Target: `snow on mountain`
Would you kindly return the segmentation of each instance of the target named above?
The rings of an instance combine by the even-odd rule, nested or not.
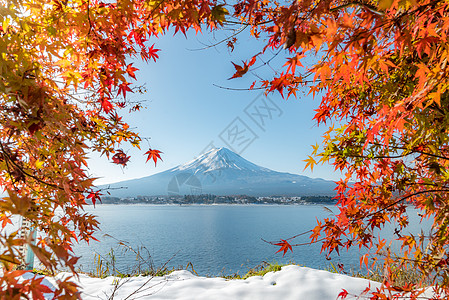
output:
[[[184,165],[179,166],[173,169],[171,169],[173,172],[178,171],[192,171],[194,174],[199,173],[204,173],[218,170],[223,169],[228,169],[241,170],[255,172],[271,172],[271,170],[259,166],[250,162],[239,155],[226,148],[215,148],[202,155],[196,159]]]
[[[230,195],[243,194],[257,196],[284,195],[294,196],[317,195],[334,195],[335,182],[319,179],[315,179],[304,176],[287,173],[277,172],[257,165],[226,148],[215,148],[187,163],[154,175],[137,179],[111,184],[110,188],[124,187],[128,189],[111,190],[111,195],[121,197],[149,196],[173,194],[177,195],[188,194],[202,194]]]

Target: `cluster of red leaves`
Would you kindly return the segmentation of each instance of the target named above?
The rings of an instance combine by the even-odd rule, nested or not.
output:
[[[431,280],[443,291],[449,292],[449,275],[446,264],[449,258],[447,233],[449,222],[449,79],[448,67],[449,7],[447,2],[438,0],[349,2],[329,0],[315,2],[301,0],[283,5],[270,5],[265,2],[245,0],[234,5],[234,15],[245,24],[250,24],[252,33],[265,32],[269,41],[263,51],[284,47],[291,57],[287,59],[282,72],[277,72],[273,80],[261,80],[261,86],[268,92],[278,91],[281,95],[295,96],[298,89],[305,86],[313,96],[323,95],[314,119],[320,125],[334,123],[323,136],[323,143],[314,147],[313,154],[307,161],[307,166],[313,168],[314,164],[329,162],[345,176],[336,184],[339,214],[318,223],[311,236],[312,242],[323,242],[322,250],[329,254],[355,246],[371,249],[373,264],[381,258],[384,262],[388,283],[392,282],[395,270],[410,268],[421,272],[423,279]],[[430,218],[434,221],[430,234],[415,236],[402,231],[408,223],[409,206],[418,210],[422,218]],[[394,221],[398,224],[395,234],[402,247],[400,253],[392,253],[385,240],[376,237],[376,230],[382,229],[385,224]],[[396,287],[386,283],[383,289],[417,298],[420,292],[419,283],[413,287]],[[246,64],[238,67],[233,79],[249,72]],[[285,254],[290,245],[283,240],[276,244]],[[310,56],[317,58],[313,64],[300,63]],[[363,256],[360,262],[369,267],[369,256]],[[381,290],[376,299],[382,299]],[[343,292],[340,297],[348,296]]]
[[[0,278],[0,299],[41,298],[48,290],[38,277],[20,281],[21,271],[15,271],[23,259],[17,248],[28,245],[45,267],[51,272],[62,266],[74,272],[77,259],[72,250],[73,243],[82,240],[89,242],[98,226],[96,218],[82,209],[89,199],[94,204],[101,200],[101,192],[93,190],[93,180],[87,171],[87,154],[94,150],[111,158],[113,163],[125,166],[131,158],[118,147],[125,142],[139,148],[141,139],[120,116],[117,107],[125,107],[130,93],[141,89],[132,84],[138,70],[129,60],[137,57],[149,63],[158,59],[159,49],[149,41],[171,29],[184,33],[191,28],[199,32],[203,25],[213,29],[223,23],[227,10],[213,0],[184,0],[167,2],[135,0],[124,1],[77,0],[26,0],[9,2],[0,15],[0,51],[3,57],[0,64],[0,185],[9,195],[0,199],[0,261],[4,266],[3,274]],[[30,236],[23,236],[5,230],[14,214],[30,221],[32,227],[40,232],[36,241]],[[54,292],[55,298],[78,299],[77,287],[66,281],[61,281]],[[146,153],[155,163],[161,159],[160,151],[151,149]],[[130,110],[138,110],[142,107],[138,102]]]
[[[312,230],[312,242],[323,241],[323,251],[330,253],[356,245],[375,250],[375,254],[383,254],[389,282],[394,275],[392,265],[415,268],[434,280],[443,291],[449,292],[449,276],[446,263],[449,258],[447,232],[449,224],[449,104],[448,56],[449,6],[441,0],[348,2],[337,0],[299,0],[284,5],[271,1],[243,0],[233,5],[233,16],[251,28],[251,34],[257,38],[264,31],[268,41],[262,52],[283,47],[292,55],[273,79],[261,81],[261,87],[288,97],[295,96],[299,88],[308,84],[311,95],[324,94],[315,117],[318,124],[336,122],[341,128],[332,127],[325,133],[322,147],[313,148],[321,163],[329,161],[346,176],[337,185],[339,215],[325,220]],[[129,78],[135,79],[136,68],[126,60],[136,56],[148,62],[158,59],[158,50],[148,41],[171,28],[184,34],[190,27],[199,32],[203,24],[212,29],[222,25],[228,12],[224,5],[208,0],[182,0],[169,2],[77,0],[61,1],[43,1],[26,0],[12,2],[2,15],[0,49],[6,49],[1,65],[0,146],[0,184],[9,194],[0,201],[0,218],[4,229],[13,214],[31,220],[32,226],[45,233],[31,249],[51,272],[61,263],[73,271],[76,260],[71,251],[72,243],[79,239],[89,241],[98,224],[94,217],[82,211],[86,196],[95,203],[101,195],[92,191],[92,179],[86,173],[86,153],[94,150],[111,157],[114,163],[125,166],[130,158],[117,146],[124,141],[138,147],[141,140],[118,115],[115,109],[126,105],[126,96],[133,91]],[[17,247],[32,242],[28,239],[2,233],[0,260],[6,267],[0,295],[40,295],[43,291],[39,279],[33,278],[17,287],[14,281],[20,275],[10,266],[18,262]],[[401,232],[408,222],[406,205],[411,205],[434,221],[430,236],[413,236]],[[396,234],[403,247],[399,258],[392,255],[384,240],[376,239],[374,231],[394,219],[399,225]],[[233,64],[237,72],[230,78],[243,77],[256,62],[260,52],[242,65]],[[420,290],[384,284],[384,289],[417,296]],[[55,294],[77,297],[72,287],[62,282]],[[305,68],[301,62],[308,56],[316,54],[320,57],[314,65]],[[284,254],[293,246],[287,238],[276,244]],[[161,152],[151,149],[145,154],[156,163]],[[316,161],[312,156],[307,162],[312,168]],[[63,209],[63,216],[54,214],[57,209]],[[364,256],[361,261],[368,266],[368,257]],[[84,96],[74,96],[81,89]],[[63,78],[64,87],[56,80]],[[227,45],[233,49],[235,40]]]

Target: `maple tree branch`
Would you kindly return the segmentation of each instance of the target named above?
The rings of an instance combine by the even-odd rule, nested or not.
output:
[[[56,188],[62,190],[64,190],[64,188],[63,188],[51,183],[49,183],[41,179],[34,175],[27,172],[20,166],[13,161],[9,156],[9,155],[4,152],[2,153],[6,154],[5,158],[15,166],[21,173],[34,179],[39,182],[48,186]],[[3,152],[3,145],[0,143],[2,150]],[[11,176],[11,173],[10,174]]]
[[[109,184],[108,187],[102,188],[97,190],[100,191],[116,190],[124,189],[128,189],[128,187],[127,186],[117,187],[111,187]]]
[[[165,0],[161,0],[149,13],[149,14],[146,20],[147,22],[152,16],[152,15],[155,11],[155,10],[159,8]]]
[[[240,91],[246,91],[259,90],[263,90],[268,88],[262,87],[255,87],[251,89],[247,88],[234,88],[222,86],[215,84],[212,85],[214,86],[223,89],[227,90]],[[315,80],[317,81],[309,80],[311,81],[306,81],[296,82],[300,84],[302,83],[307,84],[308,84],[316,82],[321,82],[321,80]]]
[[[0,147],[5,158],[7,162],[8,172],[11,177],[11,170],[10,172],[8,161],[18,169],[22,174],[32,178],[41,183],[46,185],[50,187],[56,188],[60,190],[64,190],[64,188],[52,183],[47,182],[32,174],[31,174],[24,170],[24,168],[15,163],[13,159],[10,156],[5,150],[3,146],[3,143],[0,142]],[[84,193],[86,191],[76,190],[72,190],[72,192]]]
[[[261,87],[256,87],[252,89],[246,88],[236,88],[226,87],[215,84],[212,85],[221,89],[237,91],[248,91],[263,90],[267,88]]]
[[[250,25],[246,25],[244,26],[236,32],[234,33],[230,36],[214,44],[206,46],[202,48],[192,49],[188,49],[186,50],[193,51],[199,51],[208,49],[219,45],[231,39],[244,31]]]
[[[295,247],[300,246],[304,246],[314,244],[322,241],[326,239],[325,238],[321,238],[319,239],[318,239],[314,241],[312,241],[305,243],[291,244],[292,248],[294,245]],[[326,256],[327,258],[327,255]]]
[[[273,69],[269,63],[280,54],[280,53],[283,49],[282,48],[269,59],[265,62],[262,58],[260,58],[262,61],[264,63],[256,67],[254,67],[250,70],[248,71],[253,71],[258,69],[266,65],[269,65],[272,70],[276,73],[279,73]]]
[[[442,159],[447,160],[449,160],[449,157],[438,155],[434,154],[421,151],[417,150],[413,150],[413,151],[424,155],[433,157]]]
[[[407,154],[398,155],[392,156],[385,155],[383,156],[371,156],[373,157],[362,155],[353,155],[351,154],[347,157],[354,158],[358,158],[375,159],[385,159],[383,158],[392,159],[405,157],[413,153],[409,153]]]
[[[412,182],[407,182],[406,185],[409,186],[425,186],[438,187],[438,184],[436,183],[426,183],[422,182],[424,183]]]
[[[2,150],[2,153],[7,156],[8,156],[8,157],[5,157],[6,167],[7,169],[7,173],[11,176],[11,172],[12,174],[10,167],[9,161],[9,157],[6,153],[3,147],[3,143],[0,142],[0,146]],[[14,180],[12,183],[17,193],[18,189],[16,186]]]
[[[316,240],[304,243],[290,244],[290,246],[304,246],[308,245],[315,244],[324,240],[325,240],[325,238],[321,238]],[[274,242],[265,240],[265,239],[262,238],[260,239],[266,243],[273,245],[278,245],[276,244],[280,242]],[[290,238],[284,239],[284,241],[287,241],[299,236],[300,235],[313,231],[311,230],[308,231]]]
[[[364,216],[362,216],[351,221],[355,222],[375,215],[388,209],[405,200],[414,196],[415,196],[427,193],[445,192],[449,192],[449,189],[434,189],[436,190],[431,190],[419,191],[414,193],[398,199],[392,203],[382,208],[375,212],[370,213]]]
[[[293,236],[285,239],[283,240],[286,241],[291,240],[303,235],[313,232],[313,230],[309,230],[304,232],[303,232],[299,234]],[[262,238],[261,239],[261,240],[272,245],[274,245],[278,242],[271,242],[266,240]],[[315,243],[322,240],[322,239],[316,241],[307,243],[302,243],[305,245]],[[301,244],[296,244],[294,245],[290,245],[292,246],[303,245]]]
[[[222,23],[226,23],[236,25],[240,25],[255,26],[264,25],[273,22],[273,20],[269,20],[257,23],[251,24],[253,23],[244,22],[240,22],[227,20]]]
[[[330,12],[334,12],[351,6],[361,6],[376,14],[380,15],[384,15],[386,13],[378,11],[375,7],[366,3],[358,2],[349,2],[344,4],[343,4],[336,7],[332,8],[329,9]]]
[[[423,155],[429,156],[442,159],[445,160],[449,160],[449,157],[439,155],[426,152],[420,150],[412,149],[410,153],[411,154],[415,153],[419,153]],[[394,146],[389,146],[394,149],[404,150],[408,150],[408,149],[404,147]],[[372,145],[377,146],[383,146],[383,144],[377,143],[371,143]],[[409,155],[408,153],[407,155]],[[404,156],[406,156],[405,154]]]
[[[311,232],[313,232],[313,230],[310,230],[306,231],[302,233],[296,235],[286,239],[284,240],[290,240],[303,235],[307,234]]]
[[[89,24],[89,30],[87,34],[87,36],[89,36],[91,32],[92,28],[92,23],[90,17],[90,0],[87,0],[87,17]]]

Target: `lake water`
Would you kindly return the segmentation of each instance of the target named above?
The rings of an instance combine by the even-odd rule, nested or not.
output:
[[[332,255],[330,261],[326,260],[325,255],[320,253],[321,243],[297,247],[283,257],[280,253],[275,253],[279,248],[261,240],[273,241],[289,237],[313,228],[316,223],[316,218],[323,219],[331,214],[320,205],[199,205],[185,206],[163,205],[98,205],[94,208],[90,206],[86,210],[98,216],[101,230],[95,235],[102,243],[92,241],[90,245],[82,244],[74,248],[75,253],[81,257],[78,265],[84,272],[95,269],[95,253],[105,258],[112,248],[116,256],[116,267],[122,272],[128,272],[136,265],[135,256],[129,251],[122,256],[123,248],[118,241],[124,241],[136,250],[143,245],[150,253],[155,266],[159,267],[168,261],[167,267],[185,266],[190,262],[198,274],[205,275],[229,274],[237,272],[244,274],[250,268],[254,267],[264,261],[286,263],[291,261],[313,268],[323,268],[332,264],[343,263],[348,270],[350,266],[359,266],[359,253],[356,249],[336,255]],[[309,236],[305,236],[295,242],[307,242]],[[414,212],[411,216],[418,225],[418,218]],[[392,232],[394,225],[389,225],[387,229]],[[336,211],[336,207],[328,206],[332,210]],[[415,226],[417,231],[419,226]]]

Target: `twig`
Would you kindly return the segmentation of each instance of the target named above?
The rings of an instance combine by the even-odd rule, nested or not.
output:
[[[144,282],[141,286],[130,294],[125,298],[122,300],[126,300],[128,299],[132,296],[136,294],[141,292],[141,291],[154,277],[155,276],[151,276],[148,280]],[[179,252],[178,250],[174,255],[161,266],[160,270],[164,268]]]
[[[245,30],[248,26],[247,24],[246,26],[244,26],[236,32],[230,36],[214,44],[206,46],[206,47],[194,49],[188,49],[186,50],[193,51],[199,51],[208,49],[219,45],[223,43],[236,36]]]

